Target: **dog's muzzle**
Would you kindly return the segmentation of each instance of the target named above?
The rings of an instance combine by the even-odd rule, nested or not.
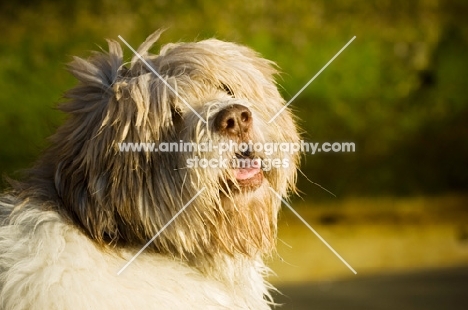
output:
[[[251,134],[253,121],[251,111],[245,106],[237,104],[233,104],[218,112],[214,120],[214,128],[217,133],[226,137],[239,143],[244,142],[248,142]],[[245,188],[254,189],[260,186],[263,181],[263,174],[261,168],[257,165],[258,161],[254,162],[254,156],[248,151],[237,153],[236,155],[238,162],[242,162],[244,166],[233,167],[234,176],[239,186]]]

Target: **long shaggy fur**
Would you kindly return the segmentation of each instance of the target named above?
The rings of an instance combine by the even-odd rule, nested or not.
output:
[[[12,189],[0,199],[0,308],[9,310],[40,309],[268,309],[272,301],[267,289],[272,287],[262,279],[268,270],[261,259],[275,249],[276,224],[280,201],[270,188],[285,197],[294,187],[298,156],[278,151],[269,155],[259,152],[253,155],[264,160],[271,158],[288,159],[290,167],[263,171],[263,183],[254,189],[244,189],[237,183],[232,169],[192,169],[185,167],[188,157],[217,158],[220,154],[196,151],[175,153],[121,152],[117,145],[122,142],[226,142],[233,138],[216,131],[214,121],[220,112],[234,104],[248,108],[252,112],[253,126],[246,136],[235,137],[236,142],[297,142],[299,138],[290,112],[286,109],[271,125],[266,122],[285,105],[274,82],[275,65],[246,47],[213,39],[192,43],[167,44],[155,56],[148,51],[160,36],[160,30],[152,35],[139,47],[138,52],[178,93],[178,97],[135,55],[129,64],[124,62],[121,45],[109,39],[109,53],[95,53],[87,60],[76,58],[68,67],[80,83],[66,94],[67,101],[60,109],[70,116],[51,138],[51,145],[22,181],[12,183]],[[119,277],[116,272],[180,210],[201,189],[201,193]],[[222,157],[231,158],[239,154],[227,152]],[[188,108],[181,97],[193,108]],[[207,121],[203,123],[197,113]]]

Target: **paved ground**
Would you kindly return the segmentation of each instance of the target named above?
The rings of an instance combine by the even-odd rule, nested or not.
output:
[[[275,296],[275,300],[284,305],[278,310],[339,310],[443,310],[468,310],[468,267],[460,267],[438,270],[406,273],[406,274],[357,277],[351,280],[286,286],[279,286],[280,291],[286,296]]]

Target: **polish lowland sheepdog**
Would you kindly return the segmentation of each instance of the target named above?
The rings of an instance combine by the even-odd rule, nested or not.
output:
[[[0,197],[0,308],[5,310],[132,309],[269,309],[274,303],[269,292],[273,289],[264,278],[269,272],[262,259],[274,253],[278,215],[282,198],[294,190],[298,155],[279,151],[266,152],[259,145],[269,143],[297,143],[299,139],[295,123],[288,108],[268,123],[285,105],[274,81],[277,72],[274,64],[246,47],[213,39],[192,43],[166,44],[157,55],[147,52],[160,36],[160,30],[150,36],[137,50],[130,62],[125,62],[120,43],[109,40],[109,52],[94,52],[89,59],[75,58],[68,68],[79,81],[78,85],[66,93],[66,102],[60,107],[69,117],[50,139],[50,146],[20,181],[11,181],[11,188]],[[143,143],[174,146],[172,150],[153,152],[121,148],[124,143]],[[231,145],[220,150],[223,143]],[[245,166],[236,165],[241,160]]]

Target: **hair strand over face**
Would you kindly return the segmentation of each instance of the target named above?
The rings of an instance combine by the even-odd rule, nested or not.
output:
[[[295,124],[288,108],[271,124],[265,123],[285,105],[274,82],[275,65],[246,47],[213,39],[192,43],[169,44],[163,47],[158,55],[150,54],[149,50],[163,31],[156,31],[136,51],[160,74],[164,82],[152,72],[137,56],[133,57],[128,67],[124,64],[122,48],[118,42],[109,39],[109,53],[93,53],[88,60],[76,57],[68,68],[80,83],[64,95],[69,100],[60,107],[68,115],[68,119],[51,138],[51,146],[22,183],[16,183],[15,188],[25,196],[32,195],[48,208],[58,208],[61,213],[80,227],[98,244],[135,245],[144,244],[172,219],[183,206],[203,188],[204,190],[154,241],[153,250],[189,260],[202,256],[207,257],[220,254],[253,256],[270,252],[275,247],[276,223],[280,202],[270,191],[269,186],[284,197],[294,188],[298,155],[277,152],[269,156],[288,160],[289,167],[262,172],[265,180],[259,188],[250,191],[227,185],[237,183],[229,169],[187,169],[187,159],[196,155],[206,158],[216,158],[219,153],[181,152],[121,152],[117,144],[125,142],[139,143],[144,142],[166,143],[184,141],[202,143],[210,140],[218,143],[227,141],[227,137],[213,130],[213,122],[218,112],[234,104],[245,106],[252,112],[253,128],[249,138],[258,142],[280,142],[293,143],[299,140]],[[209,121],[203,124],[194,111]],[[166,83],[176,90],[178,95],[168,88]],[[236,154],[221,154],[226,157]]]

